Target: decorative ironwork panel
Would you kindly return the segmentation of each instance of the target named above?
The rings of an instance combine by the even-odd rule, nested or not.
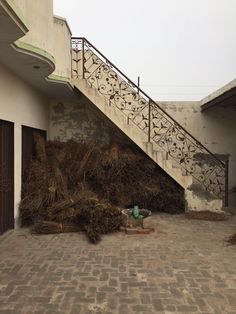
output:
[[[147,134],[148,134],[149,128],[149,103],[146,103],[146,105],[132,117],[132,121],[142,130]]]
[[[105,64],[101,64],[95,71],[88,76],[88,81],[92,87],[94,87],[104,96],[112,103],[118,108],[123,111],[123,113],[130,117],[138,111],[142,109],[147,103],[147,101],[137,94],[130,83],[125,81],[120,77],[117,74],[110,66]]]
[[[167,116],[164,116],[157,108],[152,108],[151,137],[155,143],[156,143],[164,150],[184,169],[186,174],[191,174],[193,178],[202,184],[206,190],[210,191],[217,196],[223,197],[224,193],[225,175],[225,169],[223,164],[207,151],[200,143],[195,140],[183,129],[176,123]]]

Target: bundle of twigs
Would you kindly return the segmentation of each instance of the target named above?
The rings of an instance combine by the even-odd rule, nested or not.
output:
[[[101,240],[101,236],[100,235],[99,230],[97,230],[96,226],[89,224],[84,224],[83,229],[86,233],[88,237],[92,243],[96,243]]]
[[[236,233],[234,234],[230,237],[229,238],[227,241],[229,245],[236,245]]]
[[[37,233],[52,233],[78,231],[82,228],[92,242],[97,242],[102,234],[119,230],[122,223],[120,208],[127,208],[137,204],[142,208],[173,213],[183,212],[184,206],[183,190],[148,158],[141,152],[115,144],[106,149],[102,149],[93,143],[78,143],[71,141],[64,143],[57,141],[47,142],[35,135],[36,155],[25,171],[22,189],[22,200],[20,206],[21,219],[22,225],[34,225],[33,230]]]
[[[35,220],[40,219],[40,218],[42,214],[43,201],[43,197],[40,192],[39,190],[38,193],[32,193],[28,195],[25,196],[22,200],[20,205],[21,217],[21,224],[24,226],[28,226],[32,224]]]
[[[73,141],[69,141],[63,145],[66,152],[65,158],[61,161],[61,167],[68,181],[67,183],[70,190],[76,191],[81,184],[81,182],[85,183],[88,174],[97,162],[101,153],[100,149],[93,143],[87,143],[81,142],[79,144]]]
[[[52,206],[48,207],[48,211],[49,209],[52,213],[56,214],[62,210],[75,206],[76,204],[80,202],[81,198],[81,196],[79,193],[77,194],[72,195],[69,199],[65,199],[65,200],[53,203]]]
[[[83,221],[83,227],[91,241],[94,242],[98,241],[100,238],[100,234],[104,234],[119,230],[122,223],[122,219],[121,210],[118,208],[113,206],[105,201],[103,202],[91,204],[92,203],[88,204],[82,208],[78,217],[79,221]]]
[[[94,193],[85,190],[81,190],[76,193],[75,193],[67,199],[62,201],[57,202],[47,209],[48,213],[49,220],[53,220],[59,222],[70,222],[76,220],[76,217],[81,214],[82,209],[90,205],[94,205],[98,200]]]
[[[81,229],[77,224],[71,223],[61,223],[50,221],[39,221],[34,224],[31,230],[33,232],[31,233],[42,234],[54,234],[63,233],[76,232],[81,231]]]
[[[148,158],[140,152],[136,153],[129,149],[120,149],[115,145],[99,156],[100,162],[95,164],[91,169],[89,175],[87,178],[93,190],[102,198],[106,199],[117,206],[126,208],[131,207],[136,204],[143,208],[148,208],[153,211],[162,211],[175,214],[176,213],[180,213],[184,211],[184,199],[183,190],[159,168]]]
[[[36,158],[41,162],[45,163],[46,161],[46,155],[45,144],[45,140],[39,133],[35,132],[33,135],[35,147],[36,154]]]

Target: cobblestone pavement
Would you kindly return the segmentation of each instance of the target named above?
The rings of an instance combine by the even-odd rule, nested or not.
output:
[[[150,235],[126,235],[120,232],[115,234],[104,236],[102,241],[96,245],[90,244],[83,234],[69,234],[34,236],[30,235],[28,230],[18,230],[11,233],[4,238],[0,239],[0,313],[99,313],[103,314],[114,313],[150,313],[168,314],[175,313],[236,314],[236,246],[226,246],[224,240],[236,230],[236,215],[225,222],[212,222],[188,220],[183,216],[174,216],[159,214],[152,217],[155,223],[156,231]]]

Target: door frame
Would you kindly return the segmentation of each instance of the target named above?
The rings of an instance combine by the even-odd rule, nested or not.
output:
[[[15,127],[14,122],[9,121],[0,119],[0,132],[4,131],[3,130],[3,124],[8,125],[7,134],[6,138],[8,142],[7,145],[8,150],[6,153],[4,150],[4,141],[3,134],[0,134],[0,150],[0,235],[9,230],[14,229],[15,223],[15,206],[14,202],[15,198],[15,174],[14,159],[15,155],[14,151],[15,133],[14,135]],[[6,169],[5,171],[3,163],[7,160]],[[4,184],[6,190],[4,192]],[[6,175],[3,175],[6,170]],[[4,179],[6,182],[4,183]]]

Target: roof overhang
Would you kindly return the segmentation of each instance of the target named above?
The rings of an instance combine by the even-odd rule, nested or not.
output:
[[[55,69],[55,62],[54,57],[47,52],[39,48],[22,41],[21,39],[28,31],[27,24],[24,20],[23,16],[12,0],[0,0],[0,62],[7,68],[47,97],[63,97],[67,98],[74,97],[73,87],[69,78],[52,75]]]
[[[201,110],[204,111],[213,107],[221,105],[228,106],[236,106],[236,79],[234,79],[234,80],[224,86],[211,94],[200,101]]]
[[[8,0],[0,0],[0,43],[2,42],[6,42],[10,43],[17,40],[18,39],[25,35],[28,31],[27,23],[28,22],[24,21],[24,18],[22,14],[12,1]]]

